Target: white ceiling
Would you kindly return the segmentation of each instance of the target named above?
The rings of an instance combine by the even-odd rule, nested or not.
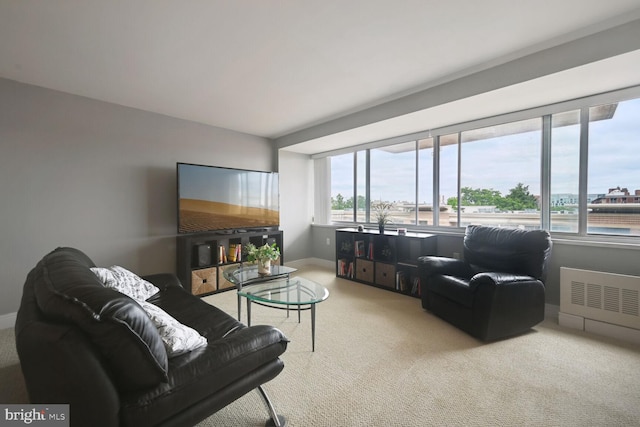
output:
[[[515,58],[640,18],[639,0],[398,0],[187,0],[0,0],[0,77],[189,120],[275,139],[354,113]],[[350,144],[402,134],[618,88],[640,84],[640,50],[475,97],[315,139],[287,149],[304,153],[325,151]]]

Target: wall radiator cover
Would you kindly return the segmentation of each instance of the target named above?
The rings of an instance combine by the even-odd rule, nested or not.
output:
[[[560,267],[560,312],[636,329],[640,329],[640,277],[619,274]]]

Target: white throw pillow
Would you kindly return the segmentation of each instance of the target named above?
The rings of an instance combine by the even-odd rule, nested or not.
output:
[[[128,296],[137,301],[144,301],[160,291],[157,287],[133,273],[120,266],[112,266],[108,268],[101,268],[95,267],[91,269],[96,275],[107,287],[112,288]]]
[[[156,286],[120,266],[113,266],[108,268],[95,267],[91,269],[106,286],[124,294],[135,300],[144,310],[156,327],[165,347],[168,357],[174,357],[207,345],[207,340],[195,330],[181,323],[160,308],[145,301],[160,291]]]
[[[157,328],[160,336],[165,346],[166,351],[169,358],[174,357],[207,345],[207,339],[199,334],[197,331],[179,322],[174,318],[159,307],[145,301],[137,301],[145,311]]]

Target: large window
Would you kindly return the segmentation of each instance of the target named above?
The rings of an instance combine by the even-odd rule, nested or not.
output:
[[[557,233],[584,235],[640,236],[640,152],[637,148],[640,138],[640,98],[616,102],[614,94],[594,96],[591,104],[585,99],[539,108],[530,113],[522,112],[505,115],[502,124],[499,117],[478,121],[482,127],[467,123],[416,134],[405,142],[382,146],[377,142],[369,148],[362,148],[353,153],[336,155],[331,158],[332,221],[372,223],[371,205],[380,202],[391,204],[393,224],[426,227],[464,227],[470,223],[532,229],[545,228]],[[621,100],[626,93],[640,94],[640,88],[617,93]]]
[[[356,176],[356,194],[355,198],[356,202],[355,206],[356,210],[356,222],[367,222],[367,205],[366,200],[367,197],[366,192],[368,184],[367,177],[367,168],[366,170],[367,159],[366,152],[360,151],[356,153],[356,167],[357,171]]]
[[[552,132],[551,137],[551,168],[550,231],[568,232],[575,233],[579,231],[578,213],[579,199],[580,142],[580,110],[571,111],[555,114],[551,117]]]
[[[390,205],[390,219],[392,224],[415,224],[416,186],[416,145],[415,141],[370,150],[371,161],[370,182],[371,205],[385,203]]]
[[[433,174],[434,152],[434,138],[429,137],[418,141],[418,197],[416,209],[417,209],[417,221],[419,225],[433,225],[433,208],[432,210],[434,195]]]
[[[338,222],[346,221],[351,222],[355,220],[354,213],[354,153],[340,155],[331,157],[331,221]]]
[[[588,192],[599,195],[588,204],[588,233],[640,236],[640,98],[611,105],[590,107],[589,112],[589,143]],[[603,109],[610,113],[603,117]]]
[[[541,137],[542,120],[538,118],[467,131],[461,133],[461,173],[459,206],[460,212],[460,226],[475,224],[499,226],[514,226],[531,229],[541,228],[539,205],[540,189]]]
[[[459,133],[444,135],[439,137],[439,158],[440,162],[439,187],[439,191],[441,210],[440,208],[438,225],[457,227],[458,223],[458,212],[457,208],[458,202],[458,186],[459,188],[458,175]]]

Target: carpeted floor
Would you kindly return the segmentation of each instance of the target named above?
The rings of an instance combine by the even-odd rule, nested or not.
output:
[[[311,352],[310,312],[303,312],[301,324],[294,313],[287,319],[285,311],[253,306],[253,324],[264,323],[276,325],[292,340],[283,358],[285,370],[265,386],[278,412],[286,416],[290,427],[337,426],[640,426],[640,346],[625,343],[559,327],[555,322],[547,320],[525,335],[489,344],[483,344],[423,310],[419,300],[337,278],[331,270],[307,266],[298,273],[326,285],[331,293],[329,299],[317,306],[316,352]],[[257,391],[245,396],[202,422],[199,426],[263,426],[268,413]],[[0,403],[22,403],[26,396],[15,353],[12,330],[0,331]],[[237,311],[235,292],[228,292],[204,298],[235,316]]]

